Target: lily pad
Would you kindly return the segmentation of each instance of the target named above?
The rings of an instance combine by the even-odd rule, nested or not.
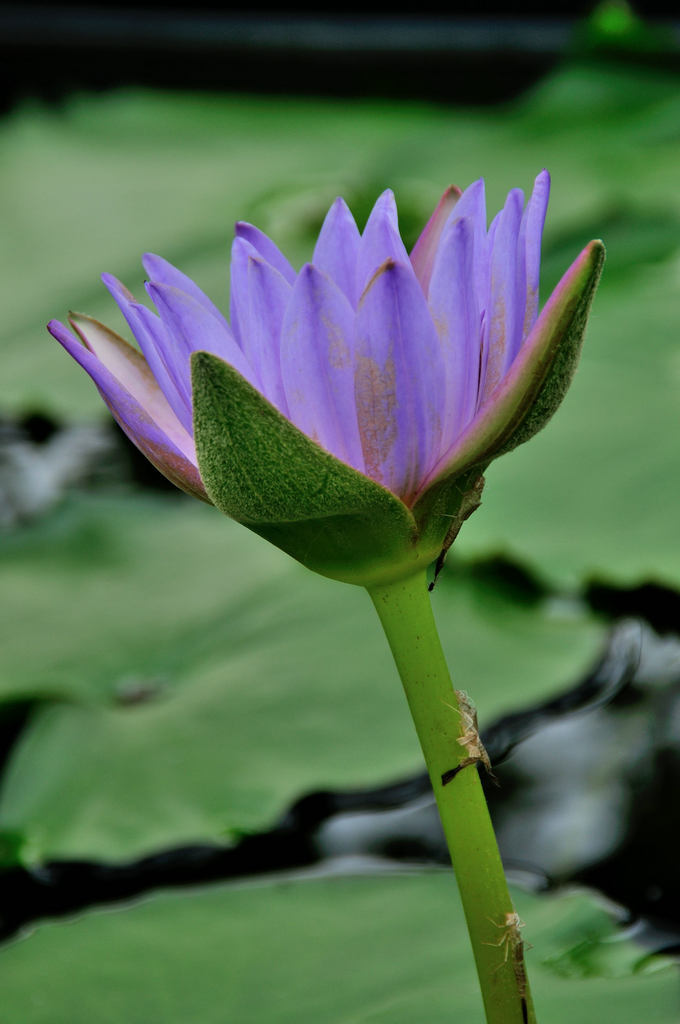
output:
[[[96,912],[67,923],[47,923],[0,953],[4,1014],[25,1024],[51,1024],[58,1019],[72,1024],[146,1024],[153,1021],[251,1024],[271,1019],[284,1024],[410,1023],[426,1019],[433,1024],[481,1020],[481,1003],[453,877],[443,872],[432,875],[280,881],[276,883],[160,895],[139,905],[108,912]],[[517,893],[516,900],[528,945],[527,962],[538,1018],[557,1024],[590,1024],[595,1020],[643,1020],[648,1024],[670,1024],[677,1020],[677,976],[672,967],[650,973],[564,977],[549,966],[557,951],[567,949],[577,938],[595,948],[614,934],[612,924],[603,925],[603,911],[586,895],[577,896],[579,928],[574,930],[574,899],[539,898]]]
[[[490,209],[497,209],[510,185],[528,185],[542,165],[552,170],[553,190],[546,232],[543,298],[584,244],[601,234],[611,254],[593,312],[580,371],[566,403],[544,434],[490,469],[484,508],[467,524],[458,544],[470,556],[502,549],[571,587],[595,572],[621,584],[653,577],[677,585],[680,575],[675,509],[678,505],[677,398],[680,381],[674,345],[680,316],[677,282],[679,201],[677,187],[679,94],[675,75],[650,69],[575,64],[562,67],[526,97],[503,109],[460,110],[417,103],[345,102],[264,97],[175,95],[133,90],[72,98],[57,112],[30,105],[18,110],[0,126],[4,186],[0,204],[6,246],[0,258],[2,306],[0,407],[7,410],[30,407],[79,418],[103,413],[96,391],[48,337],[43,324],[75,306],[119,327],[118,316],[97,275],[112,270],[142,296],[141,252],[153,248],[180,265],[226,308],[228,250],[233,219],[250,219],[269,232],[296,263],[308,259],[325,210],[337,193],[344,194],[361,218],[383,187],[395,187],[405,236],[412,241],[445,186],[453,179],[463,185],[485,175]]]
[[[360,588],[317,577],[244,528],[195,501],[121,498],[75,500],[43,523],[4,541],[4,579],[13,599],[5,617],[0,663],[6,699],[37,692],[50,697],[25,728],[6,769],[0,799],[0,829],[21,833],[36,855],[117,857],[171,843],[267,825],[292,800],[313,787],[368,785],[420,770],[422,760],[396,671],[367,594]],[[560,614],[548,604],[526,605],[452,566],[441,578],[432,598],[456,684],[473,694],[482,720],[563,687],[586,671],[602,643],[603,628],[584,612]]]

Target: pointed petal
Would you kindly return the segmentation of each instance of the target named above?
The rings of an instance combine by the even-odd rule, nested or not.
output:
[[[592,241],[580,254],[557,285],[510,370],[494,394],[430,475],[425,491],[438,481],[454,477],[478,465],[481,472],[490,461],[527,440],[545,425],[561,403],[577,365],[590,306],[604,264],[605,250],[601,241]]]
[[[494,216],[491,222],[487,235],[489,254],[493,251],[495,237],[499,222],[503,213],[503,209]]]
[[[51,321],[47,327],[50,332],[90,376],[116,420],[126,434],[161,473],[183,490],[204,500],[208,499],[199,475],[193,442],[175,416],[141,355],[124,340],[94,319],[74,313],[70,322],[86,344],[82,344],[59,321]]]
[[[475,225],[476,230],[483,231],[486,235],[486,214],[485,181],[480,178],[468,186],[462,193],[456,204],[456,218],[470,217]]]
[[[181,393],[175,382],[175,375],[168,370],[173,364],[168,338],[160,319],[148,309],[135,301],[133,296],[123,284],[110,274],[102,274],[102,280],[119,307],[142,351],[144,357],[155,379],[176,415],[190,434],[192,430],[192,420],[191,407],[187,404],[186,395]]]
[[[355,314],[346,296],[333,281],[309,263],[299,273],[284,320],[281,347],[281,366],[290,419],[301,430],[333,455],[363,473],[364,463],[356,411],[354,388],[355,362]]]
[[[444,398],[444,370],[439,340],[421,288],[410,267],[387,261],[375,276],[362,298],[357,315],[357,365],[355,389],[359,427],[367,474],[407,502],[427,475],[439,451]]]
[[[245,288],[244,301],[239,313],[242,334],[241,347],[259,382],[258,389],[284,415],[288,415],[288,406],[282,378],[281,355],[281,335],[285,312],[291,298],[291,287],[281,274],[266,261],[259,257],[247,256],[247,280],[240,285]]]
[[[237,237],[233,240],[231,251],[230,272],[230,323],[232,332],[239,346],[243,349],[241,320],[247,316],[248,302],[248,264],[250,256],[259,256],[258,250],[244,239]]]
[[[437,251],[444,227],[451,213],[462,194],[461,189],[453,185],[447,188],[413,248],[410,255],[411,264],[425,294],[428,295],[430,281]]]
[[[455,216],[450,218],[444,230],[444,235],[451,229],[453,220],[468,218],[473,226],[473,254],[474,270],[472,282],[480,310],[485,309],[488,298],[488,256],[489,248],[487,236],[486,216],[485,184],[483,179],[479,179],[466,188],[455,206]]]
[[[186,359],[158,315],[140,303],[135,303],[133,309],[138,319],[140,331],[146,331],[160,357],[166,372],[172,383],[173,393],[167,395],[173,408],[189,433],[193,433],[192,410],[189,403],[190,397],[186,389]]]
[[[153,282],[168,285],[184,292],[192,297],[228,329],[228,323],[222,313],[197,285],[194,281],[163,258],[147,252],[142,258],[142,264],[149,277]]]
[[[330,277],[344,293],[355,308],[359,297],[357,274],[357,261],[361,237],[351,212],[342,198],[337,198],[326,215],[314,251],[312,264]]]
[[[189,457],[193,456],[193,448],[190,434],[182,427],[161,391],[143,356],[123,339],[104,325],[84,314],[71,313],[68,320],[86,347],[167,434]]]
[[[235,227],[237,237],[242,238],[251,244],[263,258],[282,274],[289,284],[293,285],[297,274],[289,262],[274,243],[262,232],[252,225],[245,222],[238,222]]]
[[[253,371],[229,330],[191,296],[169,285],[148,283],[147,290],[158,311],[166,331],[173,342],[172,349],[174,363],[171,371],[181,395],[191,402],[190,357],[192,352],[200,350],[214,353],[231,365],[256,387]]]
[[[480,310],[474,288],[470,287],[474,271],[474,226],[470,218],[456,219],[446,231],[438,252],[432,275],[428,302],[441,344],[444,366],[446,394],[442,427],[442,450],[447,450],[474,416],[477,406],[481,336]]]
[[[525,280],[524,253],[518,254],[519,231],[523,208],[523,195],[520,189],[513,189],[508,196],[493,233],[490,261],[490,291],[487,312],[485,346],[482,369],[481,400],[482,404],[500,382],[514,359],[521,345],[524,319],[526,288]]]
[[[520,245],[524,248],[526,273],[526,305],[522,336],[526,337],[536,321],[538,311],[541,244],[550,191],[550,176],[547,170],[544,170],[536,177],[532,194],[525,210],[520,231]]]
[[[412,267],[399,233],[396,203],[392,191],[388,189],[377,200],[367,221],[361,240],[358,253],[358,288],[360,296],[377,270],[388,260]]]

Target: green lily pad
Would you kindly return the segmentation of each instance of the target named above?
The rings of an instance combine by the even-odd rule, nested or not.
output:
[[[290,881],[158,895],[133,907],[92,913],[71,922],[43,923],[32,934],[0,952],[0,974],[6,1018],[28,1024],[51,1024],[59,1019],[74,1024],[147,1024],[151,1021],[256,1024],[269,1019],[285,1024],[378,1024],[411,1024],[422,1019],[435,1024],[481,1020],[481,1002],[453,877],[443,872],[432,875]],[[560,1024],[589,1024],[596,1019],[666,1024],[677,1021],[677,975],[671,968],[650,973],[566,977],[553,971],[550,960],[574,941],[574,897],[544,899],[516,893],[516,905],[525,925],[527,966],[539,1020]],[[602,922],[603,913],[588,895],[578,895],[579,938],[594,947],[606,943],[614,928]]]
[[[382,187],[394,185],[411,240],[446,184],[486,175],[491,210],[513,183],[528,185],[541,165],[550,166],[554,183],[546,240],[546,285],[550,285],[589,237],[612,230],[612,211],[623,211],[589,328],[581,367],[564,405],[544,432],[490,467],[482,508],[466,523],[455,546],[458,560],[506,552],[561,586],[578,587],[592,573],[623,581],[654,577],[677,585],[680,575],[677,535],[678,298],[676,252],[668,225],[680,217],[677,180],[679,96],[674,76],[652,72],[566,66],[511,109],[464,111],[417,104],[353,103],[244,97],[175,96],[136,91],[74,98],[57,114],[31,106],[18,111],[0,127],[5,186],[0,201],[7,244],[1,262],[3,373],[0,404],[7,409],[33,405],[67,415],[105,415],[92,385],[43,331],[46,319],[74,305],[115,324],[116,316],[96,272],[111,269],[142,294],[138,254],[151,247],[178,263],[225,306],[229,224],[237,216],[255,221],[298,261],[308,258],[325,208],[339,191],[364,214]],[[119,501],[75,500],[45,521],[2,539],[3,582],[12,599],[4,615],[0,679],[4,696],[46,699],[13,754],[0,803],[0,828],[26,836],[27,849],[113,855],[235,827],[259,827],[307,787],[375,782],[418,767],[420,758],[390,658],[361,591],[316,579],[243,529],[196,505],[130,497]],[[455,565],[435,591],[435,605],[457,684],[471,692],[484,718],[573,682],[594,654],[601,630],[580,610],[571,621],[552,618],[549,608],[518,607],[485,584],[456,579]]]
[[[482,175],[486,177],[490,210],[497,209],[510,185],[528,186],[542,165],[552,170],[553,190],[546,232],[543,298],[584,244],[600,234],[609,245],[609,260],[593,312],[581,367],[565,405],[543,435],[491,468],[484,506],[465,527],[458,544],[470,556],[504,549],[570,587],[596,572],[620,583],[653,577],[677,585],[680,575],[675,509],[678,505],[677,414],[680,379],[675,352],[680,311],[677,283],[679,196],[677,189],[679,94],[675,75],[649,69],[574,64],[560,68],[529,95],[504,109],[459,110],[412,103],[345,102],[263,97],[176,95],[131,90],[74,98],[56,113],[31,105],[17,111],[0,126],[4,186],[0,199],[5,245],[0,258],[2,305],[0,407],[6,410],[31,407],[69,416],[104,415],[95,389],[43,330],[45,322],[75,306],[117,326],[121,321],[97,274],[110,269],[143,295],[140,253],[152,248],[179,264],[226,308],[228,248],[234,219],[256,221],[298,264],[309,258],[324,212],[336,194],[344,194],[361,219],[384,186],[395,187],[405,235],[412,242],[444,187],[453,179],[463,185]]]
[[[230,222],[247,218],[271,234],[298,264],[309,257],[324,212],[336,194],[344,194],[361,219],[384,186],[395,187],[405,236],[412,242],[445,185],[486,176],[490,208],[498,208],[511,184],[529,185],[538,168],[549,166],[554,184],[546,237],[543,297],[585,242],[601,234],[611,249],[575,385],[548,430],[490,468],[483,506],[467,523],[433,598],[455,682],[473,695],[483,720],[574,682],[595,654],[603,632],[582,609],[521,604],[457,569],[463,559],[505,551],[560,586],[574,588],[595,573],[620,583],[652,577],[678,586],[678,289],[678,78],[661,72],[566,66],[511,108],[470,111],[424,105],[158,94],[135,91],[74,98],[57,112],[27,105],[0,124],[3,233],[0,409],[33,407],[72,418],[105,415],[95,390],[45,333],[44,322],[76,306],[116,326],[119,319],[97,276],[110,269],[143,295],[139,254],[151,248],[179,264],[225,307]],[[131,496],[118,499],[74,499],[46,519],[0,540],[5,601],[0,658],[2,700],[32,699],[41,705],[11,755],[0,798],[0,857],[10,861],[56,855],[122,857],[167,844],[266,825],[307,788],[378,783],[419,769],[421,759],[394,668],[365,593],[313,577],[258,538],[197,503]],[[216,1021],[440,1022],[480,1020],[481,1006],[451,879],[442,875],[289,882],[159,895],[132,907],[44,925],[0,954],[3,1014],[23,1024]],[[518,896],[539,1020],[568,1024],[615,1020],[668,1024],[677,1019],[677,977],[612,931],[606,913],[581,894],[559,899]]]
[[[7,407],[42,397],[53,408],[71,413],[75,394],[83,412],[98,409],[96,394],[63,368],[70,365],[43,332],[45,320],[75,306],[108,320],[117,312],[96,276],[103,269],[113,270],[141,292],[140,254],[150,247],[174,259],[225,302],[225,276],[232,220],[253,219],[299,261],[307,259],[327,206],[338,191],[345,193],[361,218],[387,183],[397,188],[404,230],[412,240],[451,177],[463,185],[483,174],[487,178],[490,208],[497,206],[512,183],[528,185],[539,168],[549,165],[554,179],[547,242],[581,222],[586,233],[566,256],[564,270],[585,242],[607,224],[613,202],[626,209],[653,205],[657,217],[661,201],[669,214],[680,209],[674,186],[677,152],[672,143],[680,103],[673,75],[576,68],[562,69],[528,98],[508,110],[456,111],[419,104],[323,101],[124,92],[74,98],[57,113],[28,106],[5,121],[0,132],[5,184],[0,203],[9,240],[2,265],[4,369],[0,398]],[[36,358],[45,366],[45,375],[35,376]],[[502,169],[497,166],[498,147],[503,149]]]
[[[0,669],[7,699],[36,692],[48,697],[25,730],[6,769],[0,799],[0,829],[21,833],[35,854],[117,857],[170,843],[266,826],[292,800],[311,788],[374,784],[421,769],[422,759],[398,678],[370,600],[363,589],[317,577],[244,528],[196,501],[124,498],[75,500],[48,520],[4,541],[4,580],[13,599],[5,617]],[[549,605],[524,605],[452,565],[433,591],[434,606],[456,685],[469,691],[477,703],[482,723],[500,712],[542,697],[578,679],[598,652],[604,629],[584,612],[559,614]]]

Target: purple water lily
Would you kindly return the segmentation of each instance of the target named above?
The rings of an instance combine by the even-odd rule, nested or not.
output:
[[[323,224],[311,261],[297,274],[272,241],[250,224],[238,223],[232,251],[230,322],[191,280],[160,257],[147,254],[143,261],[149,280],[146,289],[158,312],[151,312],[110,275],[103,277],[140,347],[142,355],[111,331],[81,314],[70,318],[79,340],[54,320],[48,329],[91,376],[124,431],[165,475],[183,488],[204,497],[192,436],[190,353],[207,350],[229,363],[285,416],[322,447],[412,505],[484,410],[530,337],[537,315],[541,238],[549,191],[549,175],[542,171],[525,208],[522,191],[514,189],[487,231],[483,181],[474,182],[462,195],[455,187],[447,190],[409,256],[400,237],[394,196],[388,190],[377,200],[362,234],[342,198],[333,203]]]
[[[145,255],[146,289],[156,311],[141,303],[112,275],[102,275],[139,346],[138,350],[104,325],[80,313],[69,316],[74,332],[51,320],[49,330],[90,375],[119,424],[152,463],[180,488],[218,506],[320,572],[347,579],[344,567],[363,544],[367,565],[397,559],[403,567],[445,551],[467,509],[475,506],[487,464],[539,430],[560,404],[575,368],[590,304],[605,253],[600,242],[591,242],[573,263],[538,316],[540,249],[549,191],[549,174],[541,171],[526,206],[522,192],[514,188],[487,230],[483,180],[462,191],[451,186],[444,194],[409,256],[399,234],[395,201],[389,190],[379,197],[361,234],[344,200],[334,201],[321,228],[311,261],[297,273],[271,240],[250,224],[238,223],[232,251],[230,321],[191,280],[159,256]],[[300,535],[297,525],[306,521],[312,530]]]

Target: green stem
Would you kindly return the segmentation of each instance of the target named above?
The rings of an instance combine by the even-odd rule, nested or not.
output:
[[[398,582],[369,588],[369,593],[378,613],[398,669],[425,758],[457,880],[477,968],[488,1024],[534,1024],[535,1016],[524,969],[522,943],[514,940],[506,925],[514,912],[476,764],[462,768],[450,782],[442,785],[442,776],[467,756],[467,751],[458,741],[465,730],[435,624],[424,572]]]

